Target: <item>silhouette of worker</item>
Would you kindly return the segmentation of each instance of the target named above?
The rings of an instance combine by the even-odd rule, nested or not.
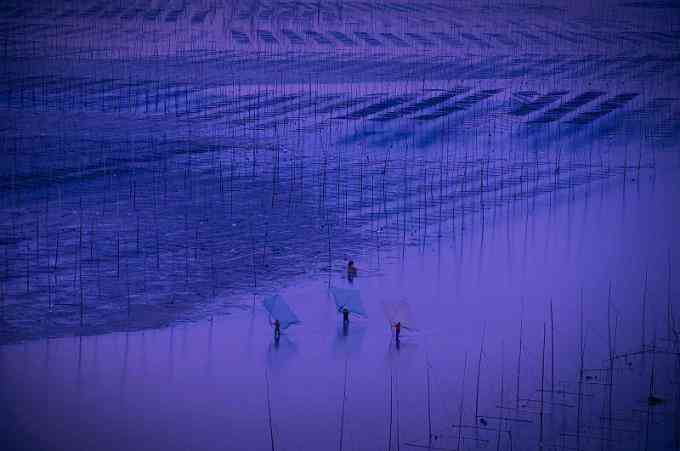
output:
[[[280,322],[277,318],[274,322],[274,337],[277,342],[280,337],[281,332],[280,327]]]
[[[349,323],[349,311],[347,307],[344,307],[342,311],[343,315],[343,324],[345,325]]]
[[[349,282],[352,283],[354,279],[357,275],[357,269],[355,265],[354,266],[354,261],[350,260],[348,263],[347,268],[347,277]]]

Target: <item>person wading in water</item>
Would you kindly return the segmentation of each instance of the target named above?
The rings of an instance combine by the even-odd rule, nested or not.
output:
[[[274,336],[275,340],[278,340],[280,337],[281,331],[280,326],[280,322],[277,318],[274,322]]]
[[[358,272],[356,266],[354,265],[354,261],[350,260],[347,267],[347,277],[349,282],[352,283]]]

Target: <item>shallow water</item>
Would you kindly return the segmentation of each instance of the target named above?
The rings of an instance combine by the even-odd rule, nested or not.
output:
[[[666,258],[668,250],[677,256],[680,218],[664,210],[680,193],[675,170],[656,170],[624,184],[607,182],[564,196],[493,210],[482,229],[478,223],[456,239],[444,238],[436,244],[372,253],[356,262],[361,271],[353,286],[361,290],[369,317],[352,319],[345,336],[327,291],[328,279],[301,276],[281,291],[303,321],[287,330],[276,346],[266,314],[255,297],[253,307],[204,321],[157,330],[44,340],[1,347],[5,427],[17,428],[16,445],[42,445],[50,449],[94,447],[98,449],[270,449],[266,393],[269,380],[275,449],[334,449],[343,441],[343,449],[369,450],[388,446],[390,409],[389,392],[392,377],[392,446],[428,445],[427,380],[429,371],[431,425],[436,444],[455,450],[459,439],[455,425],[462,423],[462,446],[493,448],[498,440],[502,449],[534,447],[539,437],[541,361],[544,357],[544,446],[575,447],[579,372],[579,299],[582,294],[585,350],[580,447],[597,450],[611,428],[612,449],[661,449],[672,441],[675,364],[673,355],[654,354],[615,360],[613,383],[613,425],[600,418],[608,415],[607,360],[607,294],[610,281],[615,354],[640,351],[643,277],[648,270],[645,346],[661,346],[666,335]],[[393,342],[379,301],[404,297],[411,305],[420,330],[405,334],[398,350]],[[669,402],[648,410],[647,401],[652,367],[654,371],[654,394]],[[523,326],[523,346],[520,360],[519,405],[517,409],[517,368],[520,321]],[[554,355],[550,327],[550,299],[554,310]],[[332,286],[349,285],[337,274],[332,274]],[[477,373],[482,336],[483,346],[477,395]],[[545,355],[542,350],[544,325],[547,333]]]

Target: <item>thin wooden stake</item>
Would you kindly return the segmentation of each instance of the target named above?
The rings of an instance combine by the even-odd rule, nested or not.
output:
[[[265,370],[266,394],[267,398],[268,420],[269,431],[270,433],[271,447],[272,451],[275,451],[275,447],[273,431],[272,413],[271,409],[270,386],[268,374],[267,370]]]
[[[550,302],[550,316],[551,338],[551,401],[554,401],[554,395],[555,391],[554,386],[555,381],[554,364],[554,359],[555,355],[554,350],[554,321],[553,302],[551,297]]]
[[[544,394],[545,392],[544,387],[545,365],[545,358],[546,336],[546,327],[544,322],[543,327],[543,342],[541,362],[541,373],[540,396],[539,433],[539,449],[543,449],[544,425]]]
[[[519,343],[518,350],[517,365],[516,388],[516,410],[519,411],[520,399],[520,387],[521,365],[521,358],[523,343],[523,313],[524,305],[522,299],[522,313],[520,317]]]
[[[431,446],[433,434],[432,433],[431,408],[431,396],[430,373],[430,366],[429,359],[426,363],[426,371],[427,393],[427,414],[428,436],[428,442],[429,446]]]
[[[344,382],[342,402],[341,413],[341,421],[339,447],[339,451],[343,451],[344,429],[345,405],[347,395],[346,394],[347,390],[348,374],[348,360],[346,359],[345,363]]]

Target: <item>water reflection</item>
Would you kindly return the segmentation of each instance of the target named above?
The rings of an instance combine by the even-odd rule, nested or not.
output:
[[[267,360],[267,366],[271,374],[275,375],[291,364],[298,352],[298,345],[285,333],[278,338],[272,338],[268,346],[266,354]]]
[[[667,292],[677,292],[666,262],[678,252],[673,218],[661,207],[680,191],[677,180],[664,180],[666,189],[627,199],[627,208],[639,212],[622,223],[615,204],[607,201],[620,192],[606,193],[602,207],[612,210],[606,214],[582,213],[586,216],[571,224],[573,239],[566,240],[567,204],[538,213],[527,223],[524,215],[509,216],[508,223],[487,229],[479,256],[481,236],[471,231],[464,239],[442,242],[441,253],[410,247],[396,250],[394,261],[385,249],[381,277],[363,277],[364,266],[372,270],[374,261],[362,262],[362,277],[353,284],[361,290],[367,318],[352,317],[345,327],[328,295],[327,282],[302,278],[282,290],[302,321],[301,326],[284,331],[277,343],[273,338],[266,312],[257,306],[239,311],[207,321],[154,330],[45,340],[0,347],[2,420],[35,448],[48,441],[53,449],[75,449],[93,446],[104,451],[124,449],[224,449],[270,449],[265,374],[270,374],[271,418],[277,449],[337,449],[342,405],[344,400],[344,449],[371,450],[408,443],[427,446],[427,371],[430,375],[430,410],[434,444],[509,448],[511,435],[515,449],[537,446],[540,432],[537,421],[543,396],[545,446],[563,443],[565,448],[575,448],[579,399],[583,412],[581,450],[600,449],[601,442],[587,441],[585,431],[597,430],[608,436],[600,416],[635,425],[613,437],[619,445],[649,433],[649,450],[668,441],[674,404],[656,401],[677,399],[676,371],[671,329],[654,332],[654,324],[667,324]],[[406,298],[417,316],[419,332],[404,331],[398,345],[383,312],[382,300]],[[580,328],[583,323],[586,337],[585,366],[579,394]],[[550,324],[551,304],[554,311],[555,341],[543,347],[543,324]],[[645,339],[641,329],[645,270],[648,274]],[[608,368],[608,324],[613,326],[614,369]],[[584,294],[584,322],[579,320],[581,286]],[[607,300],[610,279],[613,287],[609,324]],[[479,347],[485,323],[487,331],[482,354]],[[654,233],[637,234],[651,226]]]
[[[363,343],[366,333],[367,325],[362,321],[356,318],[354,321],[348,322],[344,322],[337,328],[333,342],[333,354],[338,358],[344,359],[356,356],[361,352]]]

